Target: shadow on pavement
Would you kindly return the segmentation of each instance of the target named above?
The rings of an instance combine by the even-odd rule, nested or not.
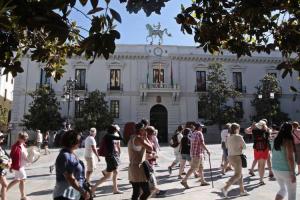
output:
[[[53,193],[53,190],[51,189],[47,190],[38,191],[27,194],[29,196],[35,196],[44,195],[48,195]]]

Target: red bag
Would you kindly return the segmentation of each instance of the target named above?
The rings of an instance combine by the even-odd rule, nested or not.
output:
[[[102,139],[100,143],[100,147],[98,149],[98,155],[102,157],[106,157],[108,154],[107,149],[106,138],[105,137],[103,138]]]

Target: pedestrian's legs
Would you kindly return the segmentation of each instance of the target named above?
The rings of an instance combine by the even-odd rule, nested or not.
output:
[[[6,200],[6,195],[8,184],[5,176],[0,176],[0,184],[2,185],[1,192],[1,200]]]
[[[254,169],[257,163],[257,160],[254,159],[252,163],[252,165],[249,171],[249,174],[253,176],[256,175],[254,173]]]
[[[285,198],[287,192],[285,183],[284,179],[285,179],[280,172],[281,171],[274,170],[274,174],[276,178],[276,180],[280,188],[276,195],[275,200],[280,200],[284,199],[284,196]],[[289,174],[287,177],[289,178]]]
[[[112,173],[113,172],[106,172],[102,178],[101,178],[97,181],[96,182],[94,186],[92,186],[91,193],[94,194],[96,190],[97,187],[103,183],[108,179],[111,177]]]
[[[181,176],[184,170],[186,162],[186,160],[182,159],[181,158],[180,163],[179,176]]]
[[[19,184],[19,188],[21,195],[21,199],[26,197],[25,192],[25,179],[21,180],[20,180]]]
[[[7,191],[16,184],[19,183],[20,180],[14,180],[10,182],[7,188]]]
[[[133,189],[133,191],[131,200],[138,200],[140,195],[141,190],[140,183],[132,182],[131,182]]]
[[[150,188],[149,187],[149,183],[147,182],[143,182],[141,183],[140,184],[141,188],[143,192],[141,196],[140,195],[140,200],[144,200],[148,199],[148,198],[151,194]]]
[[[269,153],[267,161],[267,165],[269,172],[269,177],[272,178],[273,178],[274,175],[272,170],[271,155],[271,151],[269,151]]]
[[[229,162],[233,167],[234,169],[234,174],[226,183],[225,188],[224,186],[225,191],[227,191],[231,185],[235,183],[237,181],[241,179],[242,173],[242,165],[240,156],[228,156]]]
[[[263,180],[264,176],[266,161],[267,160],[261,159],[259,160],[258,161],[258,168],[260,179],[260,183],[263,184],[264,184]]]
[[[118,190],[117,180],[118,176],[118,170],[117,169],[113,171],[113,180],[112,178],[113,184],[113,193],[120,193],[122,192]]]

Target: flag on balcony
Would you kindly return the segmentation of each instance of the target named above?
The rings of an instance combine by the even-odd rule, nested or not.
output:
[[[173,72],[172,63],[172,59],[171,61],[171,86],[173,87],[174,84],[173,79]]]

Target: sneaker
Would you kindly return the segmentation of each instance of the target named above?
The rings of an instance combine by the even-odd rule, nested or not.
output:
[[[201,186],[206,186],[210,185],[208,182],[204,181],[202,181],[200,185]]]
[[[158,190],[160,191],[156,193],[156,197],[160,197],[165,196],[165,195],[167,192],[167,190]]]
[[[168,170],[170,176],[172,173],[172,169],[169,165]]]
[[[241,191],[240,196],[246,196],[251,195],[246,191],[242,192]]]
[[[249,175],[254,176],[255,176],[255,173],[251,170],[249,170]]]
[[[187,183],[187,182],[182,181],[179,183],[185,187],[185,189],[189,189],[190,188]]]
[[[221,192],[223,193],[224,197],[227,197],[228,192],[229,191],[225,190],[225,188],[221,188]]]

